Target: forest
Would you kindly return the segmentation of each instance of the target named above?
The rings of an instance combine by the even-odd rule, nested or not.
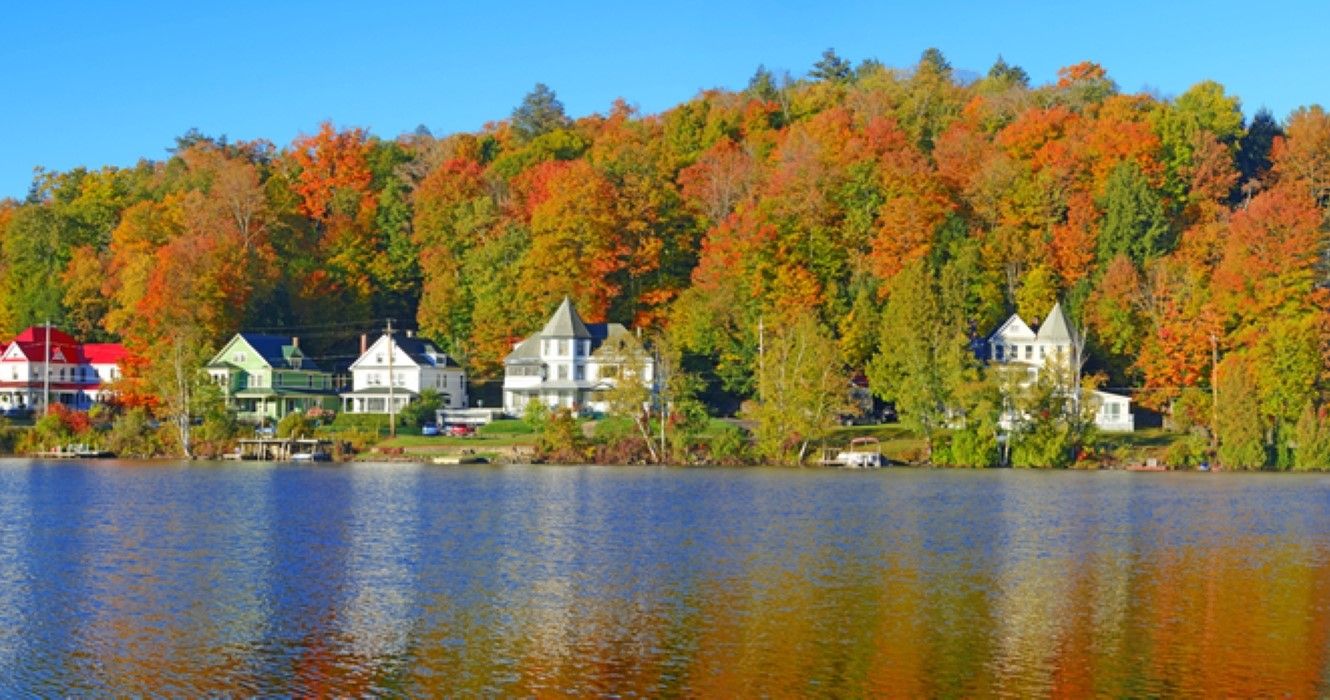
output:
[[[1320,105],[1245,118],[1240,99],[1215,82],[1200,82],[1176,97],[1123,93],[1103,66],[1085,62],[1061,68],[1054,83],[1033,86],[1026,71],[999,58],[984,76],[962,75],[934,48],[909,67],[850,62],[829,49],[803,77],[758,69],[743,90],[712,89],[659,114],[641,114],[623,99],[597,114],[571,118],[550,88],[539,84],[511,113],[476,132],[438,136],[423,128],[391,139],[328,122],[286,145],[185,133],[165,157],[126,167],[37,172],[25,199],[0,201],[0,329],[10,334],[48,320],[88,341],[121,340],[133,357],[122,392],[127,401],[166,406],[179,397],[164,388],[241,329],[296,335],[314,359],[349,362],[360,336],[392,318],[441,344],[478,379],[499,377],[511,343],[537,330],[563,295],[571,295],[585,320],[632,324],[676,350],[713,414],[742,409],[758,421],[757,440],[774,456],[800,450],[836,416],[835,404],[813,412],[800,393],[865,375],[875,394],[897,403],[902,421],[927,435],[942,431],[934,462],[982,463],[997,449],[993,419],[1002,391],[973,358],[972,345],[1013,312],[1035,322],[1058,300],[1087,338],[1085,381],[1125,394],[1163,416],[1169,429],[1196,435],[1192,460],[1213,452],[1227,465],[1296,467],[1330,464],[1326,230],[1330,199],[1330,118]],[[1077,416],[1027,427],[1022,460],[1034,464],[1072,459],[1085,436]],[[1025,399],[1056,403],[1057,391]]]

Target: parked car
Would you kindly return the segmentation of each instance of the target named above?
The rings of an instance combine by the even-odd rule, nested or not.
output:
[[[440,432],[438,425],[431,423],[427,423],[421,426],[421,436],[438,436]]]
[[[447,426],[447,434],[451,436],[462,437],[470,436],[475,434],[475,429],[473,426],[462,424],[453,425]]]

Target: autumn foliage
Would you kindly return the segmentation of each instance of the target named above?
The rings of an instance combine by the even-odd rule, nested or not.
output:
[[[129,168],[40,173],[28,201],[0,203],[0,321],[11,331],[50,317],[96,339],[121,339],[147,363],[183,328],[211,348],[242,327],[307,329],[308,352],[333,360],[354,353],[357,337],[392,316],[440,342],[478,376],[496,377],[514,341],[528,335],[566,294],[590,322],[614,320],[672,332],[681,348],[708,367],[708,381],[740,394],[752,394],[759,326],[775,327],[812,314],[864,363],[875,350],[858,324],[874,323],[900,270],[919,262],[956,283],[946,302],[976,338],[1013,310],[1029,313],[1057,298],[1088,331],[1092,361],[1118,387],[1166,413],[1186,388],[1210,386],[1215,356],[1237,355],[1307,374],[1297,392],[1257,371],[1255,385],[1268,405],[1276,395],[1321,406],[1324,391],[1326,208],[1330,203],[1330,119],[1319,105],[1297,110],[1281,125],[1267,115],[1245,120],[1238,100],[1213,81],[1201,83],[1172,100],[1121,92],[1103,66],[1085,62],[1064,67],[1050,85],[1030,86],[1024,72],[1000,62],[987,77],[962,84],[935,51],[907,71],[866,64],[778,84],[761,72],[746,90],[710,90],[661,114],[643,115],[619,100],[604,113],[569,119],[548,88],[533,93],[511,117],[477,132],[438,137],[423,131],[388,140],[328,122],[284,147],[185,135],[169,159]],[[1272,323],[1297,334],[1298,344],[1266,342]],[[1270,411],[1263,419],[1272,431],[1282,419]]]

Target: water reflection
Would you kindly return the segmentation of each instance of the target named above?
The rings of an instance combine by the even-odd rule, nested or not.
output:
[[[0,670],[8,690],[48,695],[432,694],[855,695],[953,696],[1322,695],[1330,689],[1330,481],[1319,476],[1070,474],[890,471],[869,473],[524,468],[447,470],[420,466],[67,466],[0,463]]]

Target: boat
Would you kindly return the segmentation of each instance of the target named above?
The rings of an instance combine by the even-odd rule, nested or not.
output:
[[[453,465],[484,464],[489,462],[486,457],[474,455],[445,455],[432,457],[432,463],[440,465]]]
[[[327,441],[311,439],[298,439],[292,441],[290,449],[290,460],[298,462],[332,462],[332,454],[326,449]]]
[[[829,450],[824,451],[824,456],[820,463],[827,466],[837,466],[847,468],[881,468],[885,463],[881,451],[879,439],[874,437],[861,437],[852,439],[848,447],[838,451],[831,455]]]
[[[95,449],[81,442],[57,447],[51,450],[47,450],[36,453],[36,457],[60,459],[101,459],[114,458],[115,454],[111,451]]]

